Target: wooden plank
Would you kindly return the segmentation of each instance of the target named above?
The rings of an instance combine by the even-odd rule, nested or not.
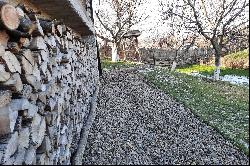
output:
[[[15,120],[16,122],[17,115],[15,119],[15,116],[11,116],[9,115],[13,112],[9,106],[5,106],[5,107],[0,108],[0,135],[3,135],[11,133],[14,129],[13,125],[12,125]]]
[[[12,95],[13,94],[9,91],[4,91],[0,90],[0,108],[5,106],[10,103]]]
[[[30,132],[28,127],[24,127],[26,128],[22,128],[19,134],[19,148],[22,149],[26,148],[26,150],[29,146],[29,140]]]
[[[13,165],[23,165],[24,159],[25,159],[26,149],[24,148],[20,148],[19,146],[17,153],[15,157],[15,161],[14,161]]]
[[[28,74],[25,74],[24,79],[25,82],[23,82],[30,85],[37,91],[41,89],[41,83],[36,76]]]
[[[20,56],[22,68],[25,74],[33,74],[34,67],[35,63],[35,61],[32,55],[32,53],[28,48],[27,50],[23,50],[21,53],[21,58]]]
[[[43,118],[38,114],[36,114],[32,121],[31,128],[31,141],[32,141],[34,146],[37,148],[41,145],[44,138],[46,129],[46,125],[45,118]]]
[[[7,66],[8,71],[9,71],[13,73],[17,72],[21,74],[21,68],[20,64],[15,55],[10,52],[11,51],[7,51],[2,55],[0,55],[0,56],[5,62]]]
[[[29,47],[32,51],[41,50],[47,50],[47,47],[43,38],[44,37],[38,36],[34,38],[31,40],[31,43]]]
[[[3,82],[5,82],[9,80],[11,75],[10,74],[10,73],[5,71],[5,68],[3,64],[0,64],[0,83]]]
[[[25,158],[24,163],[27,165],[31,165],[35,162],[36,158],[36,152],[35,147],[31,145],[27,150],[25,156]]]
[[[18,147],[18,138],[19,140],[18,132],[14,132],[14,133],[9,135],[4,138],[6,139],[1,139],[1,150],[5,151],[4,152],[4,156],[3,161],[6,162],[16,151]]]
[[[21,92],[23,88],[23,84],[21,78],[20,79],[20,75],[19,73],[16,73],[12,74],[10,79],[7,81],[1,84],[3,85],[3,86],[10,89],[15,92]]]

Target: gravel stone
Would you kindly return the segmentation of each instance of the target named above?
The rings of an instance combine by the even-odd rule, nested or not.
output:
[[[181,164],[224,165],[235,164],[244,165],[249,164],[249,159],[245,154],[240,151],[211,127],[202,122],[193,114],[181,104],[174,100],[171,96],[152,86],[137,72],[131,69],[123,70],[105,71],[101,80],[101,84],[96,118],[90,132],[88,139],[88,143],[85,150],[83,164],[100,165],[135,165],[139,164],[144,165]]]

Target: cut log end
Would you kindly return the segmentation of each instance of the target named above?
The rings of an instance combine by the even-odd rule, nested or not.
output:
[[[19,18],[18,12],[17,11],[15,7],[6,3],[5,4],[1,4],[1,14],[0,12],[1,16],[1,21],[2,25],[6,27],[9,30],[16,30],[18,27],[20,23]]]

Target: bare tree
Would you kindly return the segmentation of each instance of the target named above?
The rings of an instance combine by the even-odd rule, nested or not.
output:
[[[240,25],[242,26],[235,27],[234,26],[232,30],[231,28],[229,35],[228,33],[226,37],[225,36],[226,40],[227,40],[225,49],[226,53],[236,52],[237,51],[241,51],[245,49],[249,48],[249,25]]]
[[[160,39],[159,44],[160,48],[166,48],[172,50],[174,50],[175,54],[171,69],[171,71],[173,71],[175,70],[178,63],[182,57],[180,56],[186,54],[191,47],[195,45],[195,42],[196,36],[190,36],[182,37],[180,38],[173,35],[169,35],[165,37]],[[182,52],[184,54],[181,54],[181,50]]]
[[[221,58],[223,54],[222,48],[223,49],[229,41],[227,36],[231,34],[231,30],[240,25],[248,24],[249,19],[247,16],[249,13],[248,9],[249,5],[248,0],[181,0],[173,2],[165,3],[162,0],[161,2],[164,12],[163,11],[166,20],[173,16],[177,18],[181,19],[186,29],[190,31],[196,32],[203,36],[210,41],[214,49],[215,53],[215,64],[216,68],[214,74],[214,79],[217,80],[219,79],[220,70],[221,62]]]
[[[131,29],[131,27],[135,25],[141,21],[146,19],[148,17],[145,15],[143,15],[139,13],[138,9],[142,3],[144,1],[140,0],[105,0],[101,1],[99,0],[96,4],[95,14],[96,20],[95,24],[97,32],[97,36],[104,40],[109,41],[107,42],[112,42],[112,61],[115,62],[120,59],[119,58],[118,52],[120,49],[120,45],[122,38],[122,37],[125,33]]]
[[[185,31],[185,27],[182,25],[184,25],[180,19],[173,17],[173,15],[172,14],[170,22],[168,23],[170,28],[165,37],[164,37],[160,39],[158,45],[159,43],[160,48],[164,48],[162,47],[175,51],[175,55],[173,63],[171,69],[171,71],[174,71],[176,68],[177,64],[181,57],[179,52],[182,48],[182,50],[184,53],[188,53],[188,50],[193,46],[194,46],[196,38],[197,37],[195,33]]]

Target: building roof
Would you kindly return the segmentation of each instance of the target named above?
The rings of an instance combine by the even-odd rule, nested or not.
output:
[[[123,35],[124,38],[131,37],[137,37],[141,35],[141,32],[138,30],[132,30],[130,31],[129,31]]]

